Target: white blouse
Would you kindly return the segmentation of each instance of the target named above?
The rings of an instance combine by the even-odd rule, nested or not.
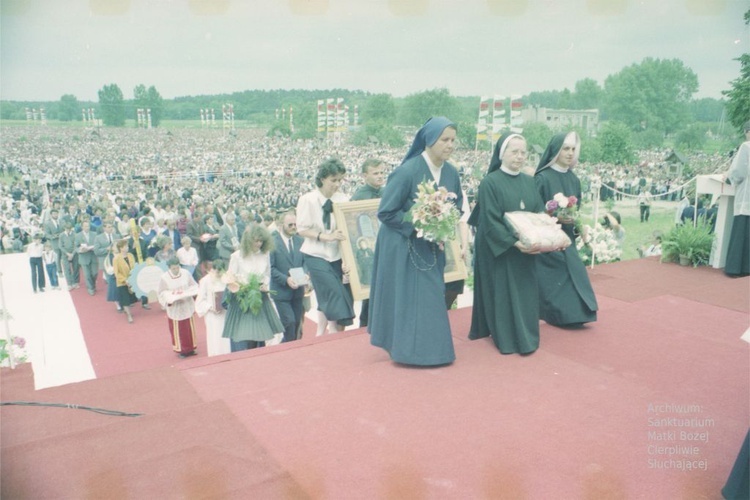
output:
[[[270,265],[270,254],[258,252],[250,255],[246,257],[242,257],[241,250],[237,250],[231,256],[227,271],[233,275],[239,283],[244,284],[248,282],[248,276],[252,273],[261,276],[261,283],[270,287],[271,266]]]
[[[331,213],[330,228],[326,230],[323,223],[323,205],[327,199],[316,189],[299,197],[296,211],[297,219],[297,228],[299,232],[311,229],[324,233],[333,233],[336,229],[336,222],[333,213]],[[306,238],[301,248],[302,253],[327,260],[333,262],[341,259],[340,245],[339,241],[319,241],[314,238]],[[337,191],[331,198],[332,203],[339,203],[348,201],[348,196]]]

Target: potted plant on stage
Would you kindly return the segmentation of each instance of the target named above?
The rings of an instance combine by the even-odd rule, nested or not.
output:
[[[711,226],[700,218],[695,226],[689,222],[685,224],[677,226],[664,236],[662,240],[662,262],[678,262],[682,265],[692,265],[695,267],[708,264],[709,259],[714,240],[714,235],[711,231]]]

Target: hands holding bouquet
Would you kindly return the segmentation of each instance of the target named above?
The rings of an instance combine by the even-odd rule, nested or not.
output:
[[[443,187],[435,188],[432,183],[425,181],[419,184],[416,200],[414,204],[403,219],[410,222],[414,225],[418,237],[442,246],[445,241],[455,238],[456,228],[460,218],[460,214],[453,200],[458,196],[454,193],[449,192]]]

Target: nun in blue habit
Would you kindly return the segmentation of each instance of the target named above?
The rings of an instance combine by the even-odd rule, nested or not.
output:
[[[414,226],[403,219],[414,203],[420,182],[431,181],[456,195],[454,202],[460,211],[462,204],[462,193],[458,171],[447,161],[455,147],[456,125],[445,117],[434,117],[429,119],[417,133],[410,149],[401,164],[389,175],[378,210],[378,217],[381,223],[377,239],[370,290],[369,319],[368,330],[371,334],[371,344],[386,350],[394,362],[408,365],[431,366],[448,364],[456,360],[444,297],[445,285],[443,277],[445,265],[445,253],[439,245],[417,237]]]

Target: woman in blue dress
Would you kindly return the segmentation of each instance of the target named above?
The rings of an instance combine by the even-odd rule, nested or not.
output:
[[[400,166],[389,175],[378,210],[378,218],[381,223],[376,242],[370,291],[369,318],[368,330],[371,334],[371,344],[386,349],[393,361],[409,365],[432,366],[453,363],[455,356],[444,296],[445,286],[444,280],[445,254],[440,245],[418,237],[413,224],[404,220],[415,200],[419,185],[426,180],[457,195],[454,202],[459,211],[462,205],[462,193],[459,174],[453,165],[447,162],[455,147],[456,125],[444,117],[433,117],[418,131],[411,147]]]

